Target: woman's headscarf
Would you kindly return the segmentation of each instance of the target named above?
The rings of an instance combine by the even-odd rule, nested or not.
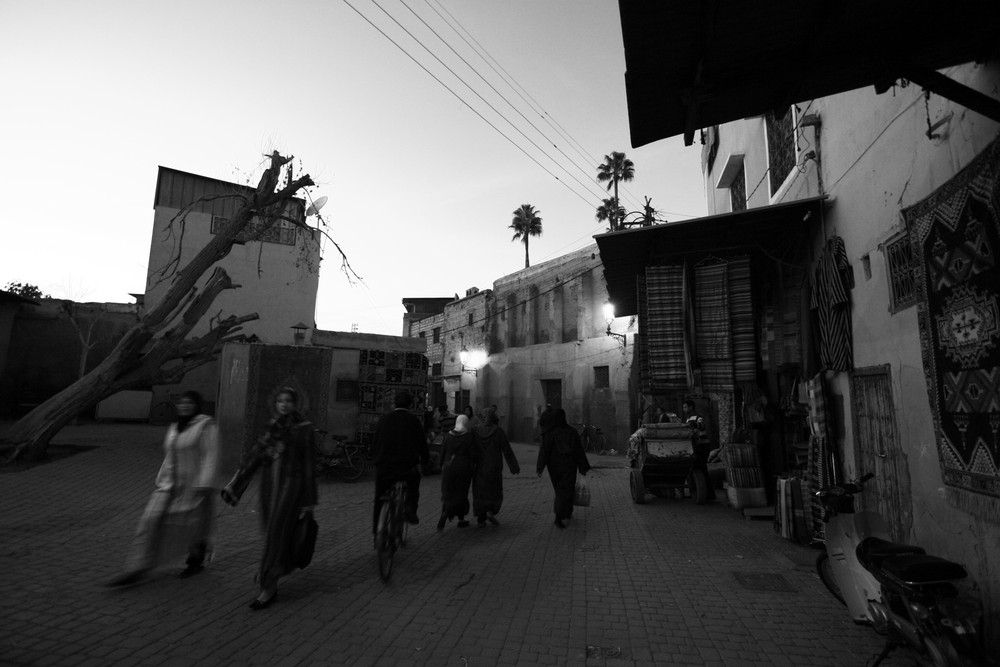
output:
[[[453,431],[457,433],[464,433],[468,431],[469,418],[464,414],[458,416],[454,427]]]
[[[568,426],[565,409],[560,408],[555,410],[553,415],[552,422],[553,427],[564,427]]]

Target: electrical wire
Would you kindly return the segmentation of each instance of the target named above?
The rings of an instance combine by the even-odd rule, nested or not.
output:
[[[533,162],[587,204],[592,206],[592,203],[541,163],[484,116],[411,54],[352,4],[349,0],[342,0],[365,21],[381,34],[463,104],[471,111]]]

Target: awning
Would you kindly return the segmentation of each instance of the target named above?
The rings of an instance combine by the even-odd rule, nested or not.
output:
[[[644,273],[646,266],[667,263],[678,263],[687,259],[695,261],[709,254],[750,254],[774,259],[802,249],[809,240],[813,225],[820,220],[825,197],[815,197],[738,212],[722,214],[683,221],[607,233],[596,236],[610,299],[614,305],[616,317],[637,314],[636,278]]]
[[[999,121],[1000,102],[950,80],[935,70],[973,61],[983,61],[996,54],[1000,36],[1000,12],[995,1],[957,0],[945,4],[916,0],[841,0],[832,3],[815,0],[770,0],[764,3],[741,0],[619,0],[626,66],[625,79],[632,147],[683,133],[689,145],[697,129],[787,109],[788,105],[872,85],[881,93],[902,77]]]

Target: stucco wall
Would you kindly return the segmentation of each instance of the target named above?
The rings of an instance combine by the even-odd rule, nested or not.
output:
[[[248,336],[256,334],[263,342],[275,344],[290,344],[294,343],[292,325],[302,322],[313,329],[319,276],[319,242],[299,229],[295,246],[258,242],[234,245],[229,255],[215,265],[223,267],[239,289],[223,291],[193,332],[197,336],[208,330],[209,316],[214,317],[221,311],[223,317],[257,312],[260,319],[243,324],[243,332]],[[154,212],[144,307],[149,310],[161,300],[169,286],[169,280],[161,280],[156,272],[169,262],[180,237],[178,233],[168,234],[168,226],[179,210],[167,207],[158,207]],[[184,229],[180,266],[191,260],[211,239],[211,215],[200,212],[190,212]],[[199,283],[201,287],[212,273],[210,269]]]

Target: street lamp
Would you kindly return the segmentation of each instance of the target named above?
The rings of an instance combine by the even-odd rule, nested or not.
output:
[[[464,345],[462,345],[459,356],[460,355],[461,371],[476,376],[478,375],[478,369],[474,366],[466,366],[470,359],[470,353]]]
[[[607,324],[606,335],[614,338],[620,342],[623,348],[624,348],[627,343],[627,337],[625,334],[621,334],[611,331],[611,325],[615,317],[614,305],[610,301],[606,301],[603,307],[604,311],[604,316]]]

